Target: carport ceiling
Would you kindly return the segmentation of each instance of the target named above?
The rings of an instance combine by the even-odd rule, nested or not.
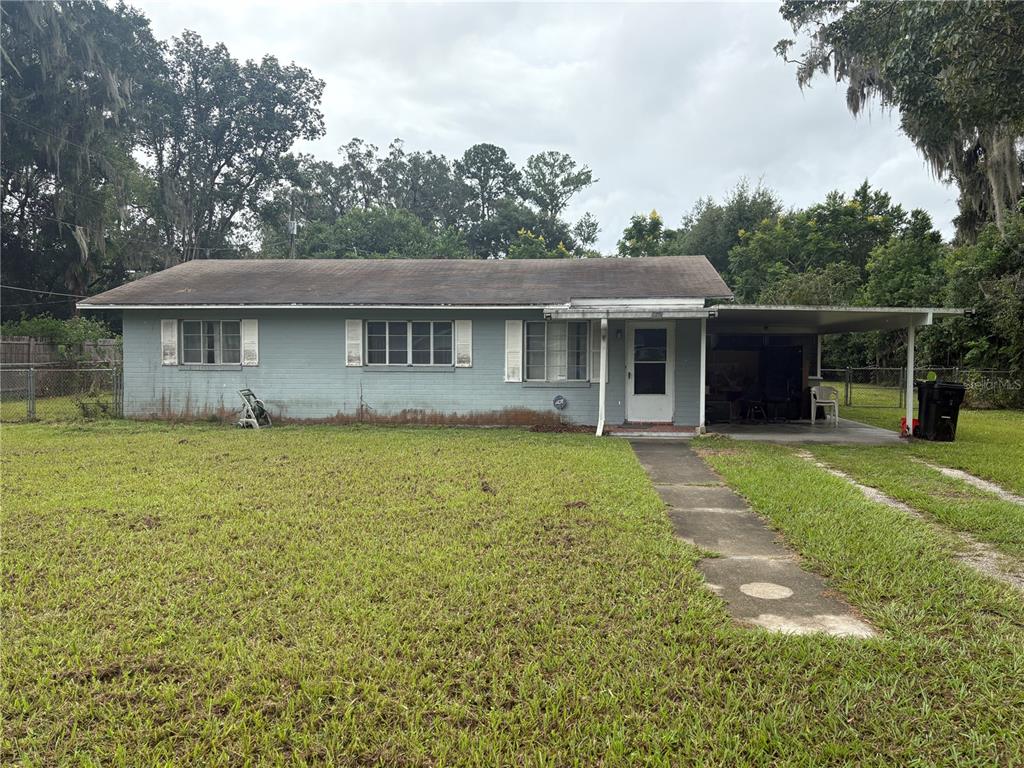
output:
[[[916,326],[929,325],[937,318],[963,315],[966,310],[945,308],[856,307],[824,306],[721,305],[716,307],[717,316],[708,319],[708,332],[720,334],[828,334],[903,329],[912,324]]]

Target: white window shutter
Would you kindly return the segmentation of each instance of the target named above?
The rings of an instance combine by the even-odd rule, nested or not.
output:
[[[523,333],[523,320],[507,320],[505,326],[505,382],[522,382]]]
[[[363,366],[363,343],[362,320],[354,319],[349,319],[345,321],[346,331],[346,366],[354,367]]]
[[[161,319],[161,337],[162,365],[178,365],[178,321],[175,319]]]
[[[454,320],[454,327],[455,367],[472,367],[472,320]]]
[[[241,365],[246,366],[258,366],[259,356],[258,320],[254,319],[243,319],[240,321],[241,341]]]

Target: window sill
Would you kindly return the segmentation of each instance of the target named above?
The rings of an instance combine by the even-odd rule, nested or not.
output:
[[[559,382],[551,381],[530,381],[520,383],[525,388],[550,389],[582,389],[591,387],[591,382],[587,381],[563,381]]]
[[[244,367],[257,367],[255,366],[243,366],[240,364],[180,364],[176,367],[180,370],[195,371],[236,371],[240,370]]]
[[[451,365],[416,365],[412,366],[408,365],[366,365],[362,367],[366,372],[385,373],[449,373],[455,370],[455,367]]]

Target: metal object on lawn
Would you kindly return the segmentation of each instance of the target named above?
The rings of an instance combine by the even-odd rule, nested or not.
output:
[[[272,427],[271,418],[263,401],[257,397],[251,389],[241,389],[239,394],[243,402],[241,414],[236,426],[240,428],[250,428],[255,429]]]

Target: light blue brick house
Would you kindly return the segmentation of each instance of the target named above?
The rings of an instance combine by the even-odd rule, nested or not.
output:
[[[278,420],[401,420],[487,424],[564,422],[599,427],[641,423],[692,432],[703,427],[705,344],[709,300],[732,295],[704,256],[644,259],[460,261],[446,260],[203,260],[188,262],[82,301],[81,309],[115,309],[123,312],[124,408],[126,416],[141,418],[199,417],[238,410],[238,389],[254,389]]]

